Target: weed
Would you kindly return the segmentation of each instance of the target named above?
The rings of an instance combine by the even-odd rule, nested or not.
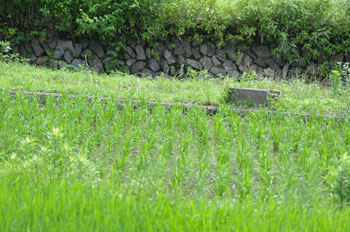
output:
[[[4,61],[6,62],[10,61],[23,62],[27,62],[27,59],[23,57],[19,56],[19,54],[16,54],[12,53],[12,49],[9,42],[7,41],[0,41],[0,61]]]

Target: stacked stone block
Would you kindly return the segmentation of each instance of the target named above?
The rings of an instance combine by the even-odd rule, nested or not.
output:
[[[307,75],[315,72],[318,65],[327,60],[341,62],[350,62],[350,57],[343,57],[339,55],[325,59],[324,57],[317,62],[307,66],[300,60],[295,60],[290,63],[286,62],[283,58],[272,55],[270,49],[266,46],[262,45],[252,46],[249,50],[237,52],[239,51],[231,46],[220,48],[213,43],[209,42],[189,41],[187,38],[177,39],[159,44],[153,47],[149,46],[142,42],[138,42],[132,39],[128,40],[125,51],[121,53],[117,54],[112,46],[96,40],[88,40],[84,39],[77,41],[63,39],[53,36],[44,41],[34,39],[25,43],[14,49],[24,56],[29,58],[30,62],[34,63],[40,66],[44,65],[54,68],[62,68],[70,65],[77,68],[81,68],[85,66],[92,68],[101,73],[112,70],[121,69],[129,71],[129,73],[137,75],[149,75],[153,77],[158,75],[171,76],[181,75],[189,69],[199,71],[206,70],[207,77],[214,77],[227,76],[235,78],[240,76],[244,73],[250,73],[254,71],[259,75],[270,77],[280,76],[287,79],[297,75]]]

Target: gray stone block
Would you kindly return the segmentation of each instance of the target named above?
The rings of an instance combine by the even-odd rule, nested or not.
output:
[[[54,38],[51,38],[47,40],[47,44],[51,49],[55,49],[57,45],[58,39],[53,37]]]
[[[248,51],[247,54],[249,56],[254,60],[258,58],[254,53],[255,52]]]
[[[245,55],[243,59],[243,61],[242,65],[246,66],[247,67],[248,67],[253,64],[253,60],[249,55]]]
[[[237,53],[230,47],[226,47],[225,50],[224,50],[230,60],[233,61],[236,59]]]
[[[139,44],[139,46],[138,44],[135,48],[136,54],[136,59],[139,60],[146,60],[145,50],[144,50],[143,46]]]
[[[208,51],[208,47],[207,44],[201,44],[200,47],[200,53],[204,56],[206,56]]]
[[[186,59],[186,63],[188,64],[193,68],[197,70],[201,70],[202,68],[202,64],[199,62],[195,60],[191,59]]]
[[[257,46],[254,50],[255,54],[259,57],[261,58],[265,58],[265,59],[270,57],[271,55],[270,49],[266,46]]]
[[[230,72],[226,75],[233,78],[238,78],[240,75],[240,73],[236,70]]]
[[[136,58],[136,57],[135,53],[131,47],[127,47],[126,51],[129,56],[134,59]]]
[[[222,64],[222,65],[226,72],[228,73],[232,71],[237,70],[237,67],[232,61],[228,60],[226,61]]]
[[[63,51],[63,53],[67,50],[68,50],[73,53],[74,49],[73,46],[73,42],[69,40],[58,40],[57,43],[56,49]]]
[[[80,69],[83,68],[84,64],[84,61],[80,59],[74,59],[71,64],[73,66],[76,68]]]
[[[164,56],[164,57],[169,65],[171,65],[175,63],[176,63],[176,61],[174,57],[171,52],[167,49],[165,49],[163,54]]]
[[[58,49],[56,49],[53,54],[53,58],[59,59],[63,56],[64,52],[64,50]]]
[[[226,73],[225,69],[216,67],[212,67],[210,70],[211,73],[216,76],[225,76],[226,74]]]
[[[98,57],[99,56],[93,55],[89,58],[88,59],[89,65],[99,73],[103,73],[104,72],[104,68],[102,63]]]
[[[195,59],[198,60],[202,57],[198,50],[196,49],[192,49],[192,54]]]
[[[249,71],[248,67],[241,65],[240,64],[238,68],[240,72],[241,71],[243,73],[248,73]]]
[[[180,55],[184,55],[185,54],[185,50],[183,45],[182,44],[178,42],[177,44],[176,42],[176,45],[174,49],[174,55],[176,56]]]
[[[249,65],[248,72],[249,73],[253,73],[254,72],[259,73],[260,68],[262,73],[263,69],[258,66],[254,64],[250,66]]]
[[[181,67],[181,65],[185,65],[186,63],[185,57],[183,55],[179,55],[177,61],[177,62]]]
[[[163,71],[163,72],[167,74],[169,71],[169,66],[167,62],[165,61],[167,60],[161,59],[160,61],[160,65]]]
[[[90,49],[100,58],[104,56],[105,54],[104,50],[101,44],[94,40],[90,40],[89,45]]]
[[[239,66],[243,64],[243,60],[245,56],[245,53],[241,52],[238,56],[236,62],[237,65]]]
[[[273,70],[278,74],[282,73],[281,72],[281,69],[279,65],[272,59],[267,59],[266,62],[269,68],[271,68]]]
[[[207,50],[207,56],[211,57],[215,55],[216,50],[215,46],[211,43],[208,43]]]
[[[136,62],[136,59],[129,59],[127,60],[126,61],[126,65],[130,67],[131,66]]]
[[[170,73],[173,77],[176,73],[176,68],[173,66],[171,66],[170,69]]]
[[[75,44],[72,55],[74,55],[72,56],[76,58],[79,57],[82,51],[82,45],[80,44]]]
[[[72,62],[73,58],[70,52],[67,50],[66,52],[65,50],[64,56],[64,60],[69,64]]]
[[[133,58],[126,52],[124,54],[124,58],[125,60],[130,59],[135,59]]]
[[[43,47],[46,54],[50,56],[51,56],[53,52],[51,48],[46,44],[44,44],[46,43],[42,44],[42,48]]]
[[[211,60],[212,60],[212,64],[215,66],[220,66],[221,64],[221,63],[216,57],[212,57]]]
[[[204,58],[200,59],[200,63],[202,64],[204,69],[209,70],[210,70],[211,66],[212,68],[212,63],[210,58],[208,57],[202,57]]]
[[[132,65],[130,70],[132,74],[135,74],[142,71],[146,66],[146,62],[142,61],[138,61]]]
[[[53,57],[57,59],[59,59],[64,55],[66,51],[68,51],[72,53],[74,53],[73,42],[68,40],[58,40],[57,43],[56,49],[53,54]]]
[[[117,60],[117,66],[120,66],[118,67],[123,66],[126,64],[125,61],[118,59]]]
[[[223,62],[227,61],[226,60],[226,52],[224,50],[216,49],[216,54],[217,58]]]
[[[151,59],[152,57],[152,53],[150,48],[148,46],[145,51],[146,57],[147,59]]]
[[[289,64],[287,64],[289,63],[285,64],[282,70],[282,78],[285,79],[287,78],[287,76],[289,68]]]
[[[280,94],[280,91],[276,90],[253,89],[246,88],[234,88],[229,90],[229,96],[230,96],[228,101],[237,104],[241,104],[246,105],[250,107],[254,107],[267,106],[270,102],[268,101],[277,99]]]
[[[40,56],[45,52],[43,48],[42,48],[38,39],[35,39],[31,41],[31,45],[36,56]]]
[[[152,59],[148,61],[148,67],[154,72],[158,72],[160,68],[160,66],[156,60],[154,59]]]
[[[260,66],[265,68],[266,66],[266,64],[265,59],[258,57],[260,58],[255,59],[254,62],[256,64]]]
[[[148,76],[153,77],[153,78],[157,76],[157,74],[151,70],[147,68],[145,70],[144,68],[141,72],[142,74]]]

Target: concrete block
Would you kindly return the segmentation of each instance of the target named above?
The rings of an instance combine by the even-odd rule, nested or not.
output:
[[[274,100],[277,99],[280,94],[280,91],[276,90],[255,89],[243,88],[233,88],[229,90],[229,95],[228,102],[231,102],[240,105],[245,105],[251,107],[260,107],[260,106],[264,107],[268,105],[270,100]]]

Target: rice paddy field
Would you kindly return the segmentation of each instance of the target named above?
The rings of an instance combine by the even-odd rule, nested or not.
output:
[[[83,92],[71,89],[67,79],[56,80],[54,87],[60,86],[63,97],[56,99],[49,96],[45,101],[19,92],[15,95],[8,93],[13,89],[33,91],[40,91],[40,85],[34,85],[40,76],[43,87],[46,79],[42,72],[54,75],[53,71],[31,69],[30,75],[17,75],[16,83],[8,81],[15,70],[29,70],[26,66],[14,66],[11,73],[11,64],[0,63],[10,69],[1,69],[0,118],[0,231],[350,231],[350,119],[345,109],[347,98],[332,95],[330,89],[313,84],[309,85],[299,82],[269,82],[276,87],[291,88],[288,98],[293,102],[303,102],[312,92],[316,99],[331,99],[334,104],[322,109],[343,114],[342,118],[320,117],[315,102],[305,106],[304,110],[312,114],[308,119],[294,114],[286,115],[275,113],[256,112],[243,116],[232,112],[229,104],[222,103],[215,90],[205,89],[214,96],[211,100],[219,105],[219,113],[209,114],[200,107],[195,107],[185,110],[181,104],[169,109],[162,106],[149,107],[147,101],[153,98],[144,94],[137,107],[129,101],[117,107],[115,101],[122,96],[110,94],[111,99],[102,101],[97,97],[88,100]],[[102,90],[112,92],[111,88],[94,86],[90,95],[99,96],[106,94]],[[252,86],[267,85],[267,81],[246,81],[246,85]],[[298,110],[279,103],[275,110]],[[201,94],[192,89],[196,102],[202,102]],[[210,85],[211,81],[197,80],[220,90],[220,84]],[[167,94],[164,88],[153,86],[155,92]],[[186,97],[179,92],[179,102],[188,102]],[[67,93],[77,93],[77,99],[70,98]],[[306,94],[299,96],[296,85],[300,86],[299,91]],[[143,81],[144,85],[152,86],[152,82]],[[168,90],[167,100],[174,96]],[[119,81],[126,81],[128,77],[119,77]],[[184,80],[184,86],[193,84]],[[181,91],[181,83],[174,81],[178,86]]]

